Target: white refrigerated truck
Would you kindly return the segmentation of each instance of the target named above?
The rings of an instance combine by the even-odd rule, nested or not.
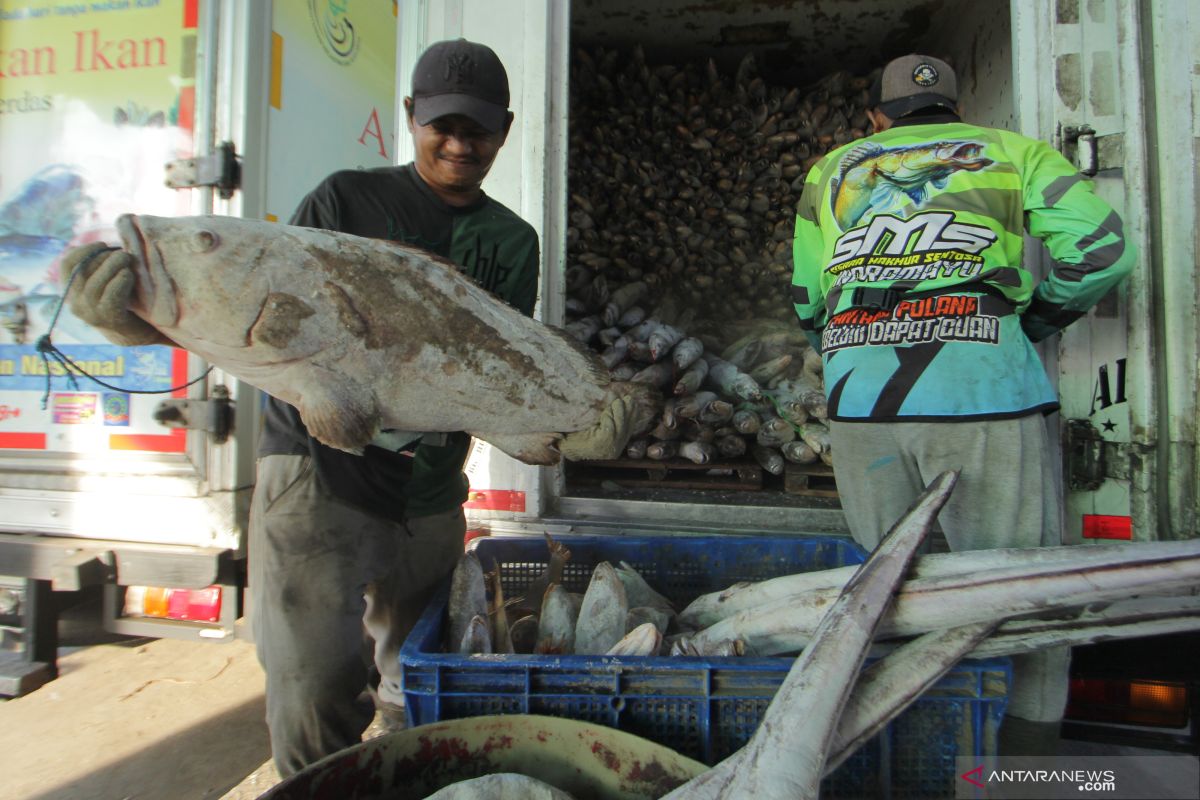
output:
[[[257,390],[173,347],[116,348],[64,310],[50,329],[61,293],[58,258],[71,245],[98,240],[113,242],[116,215],[129,212],[170,216],[213,213],[286,221],[303,194],[334,169],[394,162],[396,4],[154,0],[66,3],[48,0],[0,3],[0,404],[0,572],[1,694],[22,694],[54,675],[56,593],[103,586],[106,625],[117,633],[229,640],[242,609],[246,527],[260,399]],[[38,340],[46,334],[67,356],[108,385],[97,384],[41,357]]]

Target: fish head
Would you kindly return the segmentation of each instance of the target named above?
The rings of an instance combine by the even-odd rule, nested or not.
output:
[[[903,150],[896,161],[884,167],[884,171],[892,181],[904,185],[914,185],[945,178],[956,171],[977,171],[985,168],[995,162],[983,156],[983,146],[977,142],[944,141]]]
[[[959,170],[972,171],[977,171],[985,168],[995,162],[983,156],[984,146],[976,142],[952,142],[942,142],[937,145],[934,156],[935,160],[950,165]]]
[[[136,258],[137,283],[130,309],[177,343],[202,355],[220,355],[233,366],[274,364],[310,355],[321,347],[301,330],[303,321],[318,312],[299,297],[312,296],[305,286],[273,287],[273,264],[303,257],[301,248],[289,248],[290,230],[279,226],[278,235],[264,235],[265,226],[255,221],[215,216],[169,218],[140,215],[121,215],[116,224],[124,248]]]

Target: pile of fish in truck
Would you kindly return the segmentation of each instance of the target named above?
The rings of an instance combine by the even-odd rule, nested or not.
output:
[[[629,459],[686,459],[699,465],[751,455],[769,474],[782,475],[785,462],[831,464],[820,358],[799,330],[789,300],[795,208],[809,168],[830,149],[867,135],[867,77],[835,71],[807,90],[766,83],[751,54],[729,75],[712,61],[650,66],[638,46],[630,50],[578,49],[572,62],[566,330],[599,353],[616,380],[652,385],[665,396],[659,424],[633,439],[624,455]]]

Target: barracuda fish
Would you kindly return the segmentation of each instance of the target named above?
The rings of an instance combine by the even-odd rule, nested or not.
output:
[[[447,261],[401,244],[326,231],[225,217],[165,218],[125,215],[116,222],[124,247],[136,257],[136,288],[131,310],[180,346],[298,408],[308,431],[325,445],[359,453],[383,428],[422,432],[466,431],[528,464],[557,464],[559,434],[591,427],[622,389],[593,354],[563,332],[530,319],[478,286]]]
[[[875,632],[911,562],[955,484],[957,472],[947,472],[938,476],[915,505],[897,522],[827,610],[810,644],[793,664],[748,744],[717,766],[666,795],[663,800],[708,800],[744,798],[816,800],[833,741],[840,735],[839,720],[855,686]],[[954,661],[930,667],[948,669]]]
[[[837,222],[843,231],[854,227],[868,211],[879,213],[897,210],[908,203],[920,206],[929,198],[931,188],[944,189],[951,175],[959,171],[979,171],[993,164],[991,159],[983,157],[983,146],[977,142],[943,141],[910,147],[885,148],[875,143],[867,142],[854,146],[842,157],[841,168],[831,185],[831,207]]]

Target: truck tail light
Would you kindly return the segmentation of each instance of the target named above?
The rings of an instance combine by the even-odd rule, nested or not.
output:
[[[151,617],[206,622],[216,622],[220,620],[221,604],[221,588],[217,586],[191,590],[164,587],[126,586],[123,614],[128,617]]]
[[[1100,679],[1072,679],[1065,717],[1071,720],[1181,729],[1189,724],[1189,688],[1186,684],[1161,681]]]
[[[1082,521],[1082,537],[1092,539],[1103,539],[1132,540],[1132,518],[1128,516],[1084,514]]]

